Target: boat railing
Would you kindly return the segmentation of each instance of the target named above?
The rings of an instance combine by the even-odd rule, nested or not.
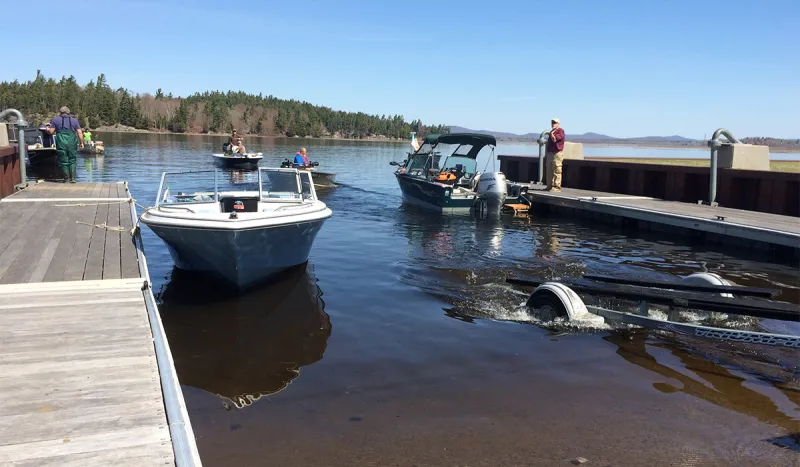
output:
[[[245,179],[230,180],[222,170],[190,170],[163,172],[158,189],[154,207],[167,204],[200,203],[218,203],[224,193],[240,194],[247,192],[265,202],[313,202],[318,200],[311,172],[298,170],[294,168],[260,168],[255,172],[246,172],[237,176]]]

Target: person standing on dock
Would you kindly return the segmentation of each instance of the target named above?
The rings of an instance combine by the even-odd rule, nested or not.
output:
[[[78,121],[70,115],[70,110],[67,106],[60,107],[60,115],[51,119],[50,126],[47,130],[50,134],[55,136],[56,151],[59,165],[65,178],[65,182],[76,183],[77,152],[79,148],[84,149],[82,130]]]
[[[565,132],[560,126],[560,122],[558,118],[552,118],[551,123],[552,129],[546,144],[546,153],[545,155],[547,167],[546,171],[547,175],[547,191],[561,192],[561,179],[563,159],[563,152],[565,137]]]

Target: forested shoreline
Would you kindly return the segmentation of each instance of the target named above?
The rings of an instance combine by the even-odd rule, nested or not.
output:
[[[450,132],[444,125],[424,125],[419,119],[408,122],[400,115],[370,115],[360,112],[345,112],[296,100],[236,92],[207,91],[186,97],[177,97],[158,89],[155,94],[135,94],[124,88],[112,89],[103,73],[82,87],[73,76],[57,79],[43,77],[38,71],[36,79],[25,82],[0,82],[0,109],[13,108],[20,110],[31,123],[37,125],[58,114],[58,109],[66,104],[84,127],[94,128],[122,125],[140,130],[181,133],[226,133],[237,127],[240,133],[264,136],[330,137],[352,139],[386,138],[391,139],[408,139],[413,130],[420,136],[430,133]]]

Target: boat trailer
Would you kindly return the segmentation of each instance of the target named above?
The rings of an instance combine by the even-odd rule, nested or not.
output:
[[[650,316],[650,303],[670,307],[670,318],[674,309],[681,308],[784,321],[800,322],[800,306],[790,303],[771,300],[781,292],[776,289],[771,289],[737,286],[716,274],[704,272],[692,274],[675,281],[651,281],[599,275],[584,275],[582,279],[571,279],[552,281],[533,279],[507,278],[507,283],[535,287],[525,306],[574,323],[583,323],[597,326],[609,321],[676,333],[681,335],[725,341],[758,344],[789,348],[800,348],[800,336],[714,327],[678,322],[672,319],[664,320]],[[639,302],[638,313],[619,311],[598,306],[586,305],[576,292],[601,297],[608,297]]]

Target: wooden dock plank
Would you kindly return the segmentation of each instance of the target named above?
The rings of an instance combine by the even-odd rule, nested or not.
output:
[[[79,389],[77,385],[63,388],[43,387],[33,388],[25,387],[9,388],[4,395],[8,397],[7,401],[0,407],[0,417],[19,416],[44,410],[53,411],[76,409],[80,410],[101,406],[105,407],[121,405],[139,397],[140,394],[152,392],[153,383],[158,383],[157,372],[153,371],[154,378],[147,379],[142,377],[142,371],[137,368],[128,370],[128,375],[119,380],[104,385],[88,386],[81,380]],[[151,398],[159,402],[158,393]]]
[[[45,216],[38,228],[29,235],[26,235],[24,239],[26,243],[21,253],[17,255],[13,263],[9,268],[4,278],[0,278],[5,283],[29,282],[35,271],[39,269],[40,277],[38,281],[40,281],[54,254],[61,233],[69,217],[68,208],[58,207],[54,204],[49,203],[41,208],[46,210]]]
[[[103,279],[103,269],[107,229],[94,227],[92,231],[83,279],[88,280]],[[109,204],[98,204],[94,223],[96,225],[101,225],[108,222]],[[109,198],[111,188],[112,184],[107,184],[103,186],[100,198]]]
[[[124,183],[99,183],[73,184],[40,183],[9,197],[13,202],[0,202],[0,219],[15,219],[11,222],[0,222],[0,283],[9,283],[70,280],[112,279],[139,276],[139,265],[132,236],[128,233],[133,226],[130,205],[119,199],[129,195]],[[114,227],[123,227],[126,232],[90,227],[104,223]],[[20,238],[22,233],[26,239],[36,244],[37,248],[28,248]],[[59,201],[59,197],[65,197],[64,201]]]
[[[46,302],[57,302],[61,300],[65,302],[73,301],[79,298],[85,297],[83,289],[74,289],[54,290],[50,289],[23,291],[25,292],[15,292],[11,290],[4,290],[4,287],[0,287],[0,306],[8,304],[13,304],[18,303],[18,295],[24,295],[25,299],[39,303]],[[136,298],[136,291],[127,289],[117,288],[104,289],[103,287],[94,289],[99,296],[115,298]]]
[[[55,459],[77,454],[100,453],[100,455],[93,455],[78,465],[88,465],[96,459],[108,458],[111,452],[128,448],[141,447],[152,445],[164,445],[168,447],[169,433],[167,427],[151,426],[140,426],[97,434],[67,438],[60,438],[42,441],[5,445],[0,445],[0,463],[6,463],[22,461],[36,461],[29,464],[38,466],[47,465],[48,458]],[[163,455],[164,450],[150,450],[151,455],[157,453]],[[166,465],[175,465],[171,461]],[[96,463],[93,465],[109,465]],[[159,461],[159,465],[165,465]],[[115,462],[115,466],[120,465]]]
[[[0,285],[0,446],[0,465],[102,465],[110,459],[120,460],[114,465],[144,465],[155,462],[159,465],[175,465],[149,323],[140,282],[134,281],[105,281],[68,284],[64,286],[41,284],[42,291],[30,285]]]
[[[47,404],[38,411],[0,417],[0,433],[3,433],[3,441],[4,445],[20,443],[44,441],[56,438],[67,438],[99,434],[107,431],[107,425],[112,425],[117,429],[128,429],[143,426],[158,426],[165,416],[163,405],[157,393],[153,394],[152,387],[130,396],[134,401],[111,406],[99,405],[84,407],[71,407],[58,410],[46,410],[50,408]]]
[[[121,279],[121,244],[123,235],[129,237],[129,233],[124,233],[111,229],[106,231],[102,275],[103,279]],[[108,227],[121,227],[121,206],[118,201],[113,204],[108,204]],[[117,186],[112,186],[112,195],[117,196]],[[126,217],[131,217],[128,212]],[[128,206],[126,202],[125,207]]]
[[[139,265],[133,236],[129,235],[123,235],[121,239],[121,250],[120,254],[121,258],[121,278],[139,277]],[[131,208],[129,204],[121,205],[120,220],[120,225],[128,231],[132,229],[134,224],[137,220],[130,212]],[[130,194],[126,189],[124,185],[120,185],[120,191],[122,196],[132,198]]]
[[[0,378],[0,393],[4,397],[28,392],[27,398],[39,398],[55,397],[73,390],[81,393],[88,390],[101,391],[105,389],[112,394],[117,386],[128,381],[158,381],[157,364],[153,361],[144,361],[134,365],[130,365],[122,367],[108,367],[104,372],[74,373],[65,368],[50,375],[41,373],[24,378]]]
[[[88,224],[94,224],[98,209],[98,205],[89,205],[81,209],[80,214],[76,222],[74,234],[74,239],[69,256],[66,260],[63,276],[61,280],[69,281],[76,280],[83,280],[89,251],[89,244],[95,228]],[[57,265],[60,265],[62,260],[60,259]],[[79,225],[77,221],[81,222]]]
[[[31,206],[31,205],[11,203],[0,203],[0,219],[4,219],[0,224],[0,252],[4,251],[7,246],[16,238],[16,236],[30,220],[41,206],[37,205]]]
[[[79,207],[71,207],[71,215],[62,232],[55,252],[46,272],[42,280],[46,282],[67,280],[67,267],[77,241],[79,231],[85,233],[90,232],[90,227],[77,223],[80,222],[89,222],[89,219],[94,217],[96,206],[81,206]],[[78,270],[71,274],[74,279],[78,277]],[[77,269],[77,260],[75,264],[75,269]],[[82,277],[83,265],[80,276]]]
[[[130,233],[92,227],[104,223],[130,231],[135,221],[125,200],[128,196],[125,184],[99,183],[64,184],[40,183],[0,201],[0,465],[72,465],[77,466],[174,465],[175,457],[164,405],[161,380],[148,313],[145,304],[144,279],[140,274],[136,249]]]
[[[13,275],[22,266],[18,266],[9,271],[19,255],[23,255],[23,259],[36,252],[30,252],[30,248],[26,248],[29,244],[30,238],[37,238],[37,232],[47,228],[47,225],[52,221],[49,217],[50,211],[46,205],[39,208],[34,215],[24,226],[4,250],[0,255],[0,283],[17,282],[22,282],[17,276]]]
[[[14,462],[12,467],[26,467],[30,466],[41,467],[55,466],[62,467],[131,467],[152,466],[173,465],[171,451],[168,443],[163,441],[111,450],[72,454],[46,458],[39,458],[28,461]]]

